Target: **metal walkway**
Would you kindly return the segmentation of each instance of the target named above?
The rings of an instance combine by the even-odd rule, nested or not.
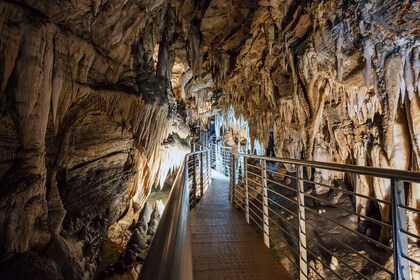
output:
[[[289,272],[296,279],[369,279],[373,277],[391,279],[420,279],[417,274],[420,263],[416,254],[417,243],[420,238],[416,224],[416,215],[420,215],[420,210],[412,205],[406,196],[412,194],[420,184],[420,172],[261,156],[232,152],[231,148],[212,144],[207,141],[205,145],[193,144],[191,153],[187,154],[174,182],[169,198],[138,279],[151,280],[181,280],[202,279],[290,279]],[[245,221],[262,230],[266,246],[275,246],[290,262],[286,264],[288,272],[281,266],[251,227]],[[365,209],[374,202],[384,216],[371,216]],[[384,186],[378,197],[363,185],[363,189],[360,184],[368,181],[369,187]],[[332,182],[324,182],[323,171],[335,176]],[[211,166],[230,177],[230,181],[221,174],[215,172],[211,183]],[[392,236],[392,244],[386,243]],[[241,209],[235,209],[230,203]],[[228,201],[229,192],[232,199]]]
[[[190,220],[192,239],[193,271],[195,280],[208,280],[212,279],[216,280],[227,279],[257,279],[261,280],[284,279],[292,279],[288,273],[274,257],[271,251],[266,247],[253,228],[245,222],[244,218],[240,214],[229,202],[228,198],[229,194],[229,179],[221,174],[213,171],[212,181],[211,185],[201,200],[191,212]]]

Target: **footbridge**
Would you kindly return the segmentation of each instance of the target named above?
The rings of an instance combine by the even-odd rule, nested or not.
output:
[[[140,275],[140,279],[319,279],[417,279],[420,266],[418,247],[419,238],[415,224],[410,223],[420,212],[407,198],[420,184],[420,173],[407,171],[262,156],[234,152],[231,148],[205,141],[192,145],[192,152],[186,155],[184,163],[176,179],[161,221]],[[364,180],[380,181],[389,189],[381,190],[384,195],[371,195],[349,188],[345,181]],[[327,185],[315,175],[323,172],[336,172],[338,180]],[[378,209],[380,213],[389,213],[389,220],[365,210],[359,205],[366,205],[371,209]]]

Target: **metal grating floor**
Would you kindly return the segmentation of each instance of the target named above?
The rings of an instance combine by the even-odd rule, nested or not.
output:
[[[231,206],[228,199],[229,191],[229,179],[215,172],[212,180],[212,184],[192,213],[190,222],[191,226],[193,258],[194,280],[217,280],[228,279],[230,280],[241,279],[253,280],[292,279],[288,273],[274,257],[272,253],[249,225],[245,221],[238,211]]]

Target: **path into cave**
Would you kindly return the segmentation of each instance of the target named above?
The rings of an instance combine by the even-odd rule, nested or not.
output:
[[[277,279],[291,279],[288,273],[274,257],[271,251],[266,247],[252,227],[248,225],[240,214],[229,202],[229,179],[219,173],[213,171],[212,183],[208,190],[196,208],[192,210],[191,223],[193,260],[194,279],[258,279],[262,280]]]

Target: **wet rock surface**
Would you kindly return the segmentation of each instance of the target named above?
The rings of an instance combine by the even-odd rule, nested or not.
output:
[[[121,254],[112,256],[118,258],[114,262],[110,264],[103,269],[99,266],[96,279],[137,279],[151,243],[157,225],[163,212],[163,205],[161,201],[159,201],[154,204],[152,210],[147,202],[137,218],[133,220],[128,230],[131,235],[127,241],[118,243],[119,245],[126,244],[122,247]],[[107,257],[107,260],[102,260],[101,267],[107,262],[111,259],[106,253],[115,253],[111,247],[107,248],[105,246],[101,255]],[[116,236],[109,236],[115,234],[111,230],[108,234],[108,239],[115,239]]]

